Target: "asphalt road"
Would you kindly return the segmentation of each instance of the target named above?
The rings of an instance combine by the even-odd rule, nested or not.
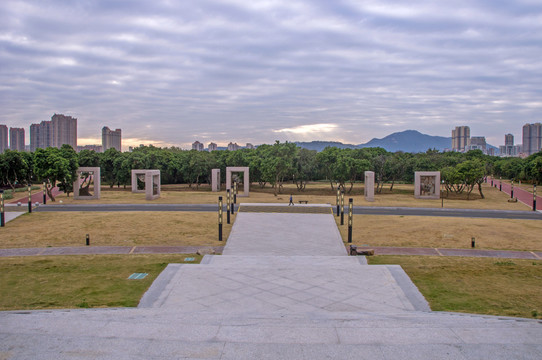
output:
[[[531,220],[542,220],[542,213],[535,211],[518,211],[463,209],[421,208],[389,207],[365,207],[355,206],[353,210],[354,214],[377,215],[424,216],[483,218],[518,219]],[[218,206],[215,204],[95,204],[93,205],[41,205],[33,210],[37,212],[80,211],[100,211],[104,212],[127,211],[191,211],[202,212],[217,211]],[[332,207],[333,211],[337,208]]]

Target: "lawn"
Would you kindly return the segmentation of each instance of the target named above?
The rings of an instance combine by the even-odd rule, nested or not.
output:
[[[186,258],[192,257],[196,260],[189,263],[198,263],[202,259],[199,255],[102,255],[0,258],[0,310],[40,309],[49,308],[136,307],[144,293],[168,263],[184,263]],[[148,276],[140,280],[129,280],[128,277],[134,273],[148,273]]]
[[[89,234],[91,245],[114,246],[141,246],[145,245],[164,246],[223,246],[226,241],[218,242],[218,216],[216,212],[35,212],[31,214],[25,214],[7,223],[1,231],[0,248],[78,246],[84,246],[86,234]],[[234,220],[235,214],[230,225],[226,224],[226,217],[224,213],[223,240],[228,238]]]
[[[471,238],[474,237],[476,242],[476,248],[481,249],[519,250],[542,251],[542,221],[536,220],[521,220],[499,219],[409,216],[354,215],[352,236],[354,245],[406,247],[457,248],[471,248]],[[343,240],[347,241],[348,230],[346,216],[344,225],[339,227]],[[339,216],[335,220],[340,223]]]
[[[427,256],[375,256],[369,258],[370,264],[400,264],[430,304],[432,311],[447,311],[542,319],[542,261],[497,259],[491,258],[432,257]]]

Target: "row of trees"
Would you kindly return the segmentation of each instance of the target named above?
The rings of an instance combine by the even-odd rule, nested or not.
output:
[[[441,153],[435,150],[415,154],[399,152],[391,153],[381,148],[345,149],[329,147],[320,152],[299,148],[294,143],[277,143],[270,145],[262,145],[254,149],[243,149],[235,151],[219,151],[207,152],[189,151],[173,148],[140,147],[125,153],[110,149],[103,153],[85,150],[78,154],[67,144],[59,148],[37,149],[34,153],[7,151],[0,155],[0,186],[14,188],[19,184],[25,184],[31,181],[46,181],[51,198],[50,189],[56,184],[65,192],[70,192],[77,167],[101,167],[102,183],[124,187],[131,182],[131,169],[160,169],[162,182],[167,184],[186,183],[197,188],[200,184],[209,182],[211,169],[219,167],[224,182],[226,166],[248,166],[250,170],[250,182],[258,183],[261,188],[270,185],[276,193],[280,193],[285,181],[293,181],[299,191],[303,191],[308,181],[327,180],[332,190],[338,186],[350,193],[356,181],[363,180],[364,171],[375,171],[376,191],[381,192],[385,184],[389,184],[391,191],[397,182],[414,182],[414,171],[441,171],[447,191],[459,193],[466,191],[469,195],[477,185],[482,197],[481,186],[484,176],[489,175],[524,181],[542,182],[542,151],[525,159],[489,157],[478,150],[463,153],[451,152]]]

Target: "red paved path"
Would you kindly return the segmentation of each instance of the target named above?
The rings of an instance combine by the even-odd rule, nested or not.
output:
[[[533,194],[525,190],[518,188],[516,185],[514,188],[514,192],[513,196],[523,203],[530,207],[532,210],[533,204]],[[502,191],[507,194],[511,196],[511,184],[503,181],[502,184]],[[536,208],[538,210],[542,210],[542,197],[537,195],[537,199]],[[493,187],[500,189],[500,185],[501,181],[497,179],[493,179]],[[491,178],[487,178],[487,183],[491,185]]]
[[[33,193],[31,199],[32,204],[34,204],[37,202],[41,204],[42,202],[43,204],[43,191],[38,191],[40,192]],[[28,194],[29,193],[25,192],[23,197],[20,198],[16,200],[11,201],[10,204],[16,204],[20,201],[23,205],[28,203]],[[54,187],[52,191],[55,197],[59,194],[63,192],[58,189],[58,187]],[[47,195],[47,201],[50,201],[50,199]],[[19,193],[22,194],[24,193]]]

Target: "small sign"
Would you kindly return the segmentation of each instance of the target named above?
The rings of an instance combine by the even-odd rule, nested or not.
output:
[[[195,261],[195,258],[193,257],[186,257],[184,260],[184,261],[189,262]]]
[[[134,273],[128,277],[128,279],[137,280],[145,278],[148,274],[149,273]]]

